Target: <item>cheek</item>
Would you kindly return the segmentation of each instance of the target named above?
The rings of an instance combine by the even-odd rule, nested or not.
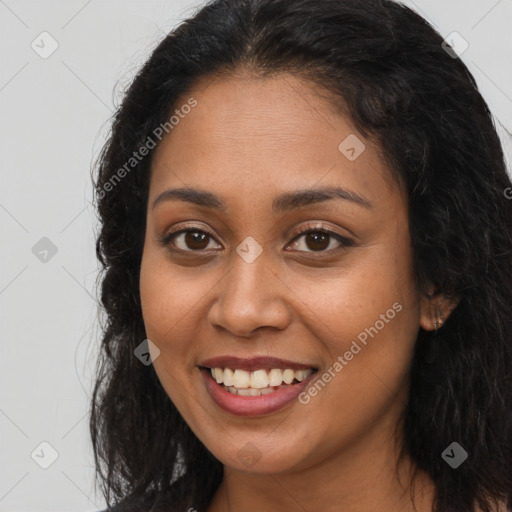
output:
[[[148,246],[143,255],[140,274],[140,290],[142,313],[147,336],[161,351],[154,363],[154,368],[164,388],[171,399],[180,410],[185,408],[186,397],[183,393],[183,389],[189,389],[191,381],[196,382],[197,378],[196,364],[198,348],[204,335],[200,333],[200,317],[206,314],[206,303],[208,295],[217,280],[210,273],[189,268],[185,271],[171,264],[162,251]]]
[[[419,327],[419,308],[411,262],[406,247],[398,246],[393,250],[383,245],[369,249],[366,257],[360,253],[354,258],[355,262],[335,275],[318,282],[316,287],[308,287],[316,292],[301,293],[307,299],[306,306],[313,314],[308,315],[309,328],[322,343],[327,352],[323,373],[325,386],[331,390],[324,392],[320,382],[311,400],[316,400],[320,410],[334,410],[342,404],[343,410],[359,427],[385,411],[390,405],[390,401],[401,390],[406,390],[406,379]],[[337,428],[339,420],[327,416],[323,419],[328,423],[333,422],[333,428]]]
[[[140,276],[140,292],[142,312],[147,338],[157,345],[160,353],[153,363],[154,370],[167,394],[176,407],[183,412],[186,405],[183,400],[182,392],[187,378],[187,366],[188,354],[191,344],[184,341],[194,334],[187,330],[186,314],[190,309],[195,297],[186,289],[180,288],[179,279],[171,270],[168,263],[154,251],[150,248],[145,250],[142,258]]]
[[[201,306],[201,301],[207,294],[209,288],[203,280],[192,277],[193,273],[180,271],[177,267],[170,264],[165,257],[156,250],[150,248],[144,252],[141,264],[140,281],[140,291],[142,311],[146,332],[149,338],[153,337],[158,344],[165,345],[176,340],[176,349],[179,350],[180,346],[179,339],[186,339],[189,334],[189,330],[195,326],[189,319]]]
[[[319,277],[319,272],[308,277],[297,274],[287,276],[288,285],[300,299],[296,306],[302,310],[301,321],[323,344],[333,360],[350,348],[351,341],[359,339],[363,341],[372,339],[372,334],[378,335],[380,345],[387,343],[394,354],[401,349],[408,354],[416,335],[419,323],[419,307],[410,258],[399,253],[404,248],[398,247],[393,250],[388,246],[381,244],[352,252],[345,265],[325,273]]]
[[[155,256],[154,252],[149,249],[144,252],[141,264],[140,281],[140,292],[142,312],[147,338],[155,344],[160,351],[159,356],[154,360],[153,365],[158,377],[167,393],[174,402],[175,396],[174,390],[179,389],[180,385],[185,377],[185,362],[187,358],[187,344],[181,341],[184,335],[190,336],[192,333],[186,333],[187,324],[183,321],[189,308],[188,303],[193,297],[187,298],[187,293],[180,290],[167,265]]]

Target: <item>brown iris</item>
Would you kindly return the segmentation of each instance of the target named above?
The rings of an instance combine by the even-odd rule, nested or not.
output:
[[[200,250],[206,248],[208,244],[208,240],[209,236],[208,234],[197,231],[189,231],[185,233],[185,242],[187,246],[192,249],[196,249]]]
[[[328,247],[329,243],[329,239],[330,235],[320,232],[312,232],[305,234],[306,244],[310,250],[323,250]]]

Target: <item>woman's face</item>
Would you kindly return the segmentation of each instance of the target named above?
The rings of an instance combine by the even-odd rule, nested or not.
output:
[[[314,86],[285,74],[264,79],[241,75],[201,81],[177,106],[179,120],[158,147],[153,159],[140,287],[146,335],[161,351],[153,364],[161,383],[187,423],[203,443],[225,465],[244,471],[273,473],[297,470],[365,449],[375,454],[390,436],[407,398],[407,372],[419,326],[430,326],[426,302],[420,298],[414,284],[406,199],[374,145],[357,132],[348,118],[335,113],[331,105],[317,93]],[[193,108],[180,108],[192,97],[198,102]],[[159,195],[176,188],[183,193]]]

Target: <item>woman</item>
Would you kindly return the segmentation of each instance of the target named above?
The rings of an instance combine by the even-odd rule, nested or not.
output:
[[[428,23],[406,7],[388,0],[213,0],[164,39],[135,78],[115,116],[111,136],[100,157],[95,185],[101,226],[96,252],[103,266],[100,297],[106,316],[90,424],[97,468],[107,502],[120,512],[136,510],[221,512],[242,510],[502,512],[512,505],[512,403],[510,379],[512,364],[512,203],[505,195],[511,184],[491,116],[471,74]]]

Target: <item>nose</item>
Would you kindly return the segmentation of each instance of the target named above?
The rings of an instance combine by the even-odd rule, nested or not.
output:
[[[228,273],[218,284],[217,298],[210,309],[208,315],[209,322],[214,326],[224,328],[234,335],[241,337],[250,337],[256,330],[264,327],[282,330],[289,325],[291,316],[286,295],[290,291],[269,265],[264,251],[255,261],[248,263],[237,254],[233,255],[234,260]]]

